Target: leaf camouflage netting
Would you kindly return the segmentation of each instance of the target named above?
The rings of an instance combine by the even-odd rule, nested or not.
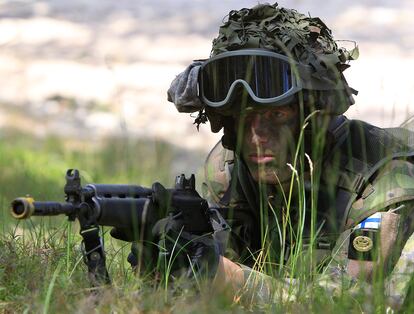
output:
[[[227,21],[220,28],[218,37],[214,39],[211,52],[212,56],[228,51],[246,48],[264,48],[293,57],[302,63],[311,65],[315,70],[314,77],[323,80],[329,78],[333,80],[337,79],[338,75],[336,71],[342,72],[350,66],[346,62],[358,58],[358,48],[349,51],[344,48],[339,48],[332,36],[331,30],[322,22],[320,18],[307,16],[292,9],[279,8],[277,3],[273,4],[260,4],[250,9],[246,8],[230,11]]]
[[[341,48],[333,38],[331,30],[322,22],[320,18],[307,16],[292,9],[281,8],[276,4],[260,4],[250,9],[246,8],[230,11],[227,21],[220,27],[218,37],[213,40],[211,54],[211,58],[224,52],[242,49],[254,48],[267,49],[291,57],[300,63],[311,66],[310,78],[307,84],[292,103],[304,103],[308,112],[315,110],[322,110],[328,114],[342,114],[355,102],[353,96],[358,92],[349,86],[342,72],[349,67],[349,61],[356,59],[359,54],[357,45],[351,50]],[[198,95],[198,79],[199,71],[203,61],[196,60],[183,72],[174,79],[168,92],[169,101],[173,102],[180,112],[200,112],[194,123],[198,126],[208,120],[211,122],[212,132],[218,132],[223,126],[223,116],[232,115],[234,107],[220,109],[210,108],[202,103]]]

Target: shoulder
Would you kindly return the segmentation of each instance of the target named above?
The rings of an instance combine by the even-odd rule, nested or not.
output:
[[[232,150],[225,149],[222,145],[220,140],[213,148],[208,155],[205,162],[204,167],[204,174],[203,195],[207,200],[211,202],[218,203],[225,193],[229,187],[231,178],[231,173],[234,162],[234,154]]]
[[[334,149],[335,159],[339,160],[338,187],[348,191],[353,195],[348,202],[346,212],[346,219],[342,222],[345,228],[354,226],[363,219],[378,211],[385,211],[396,204],[414,199],[414,146],[410,145],[414,137],[414,133],[403,128],[383,129],[359,120],[345,120],[342,139]]]
[[[353,145],[369,153],[370,151],[375,152],[379,149],[385,149],[383,153],[404,152],[409,153],[414,151],[414,132],[408,129],[402,127],[384,128],[379,127],[360,120],[347,120],[344,124],[348,140],[347,142],[351,141]]]
[[[353,203],[348,215],[346,226],[351,227],[362,220],[378,211],[386,211],[391,208],[395,208],[402,204],[407,202],[414,203],[414,163],[408,160],[402,159],[395,159],[387,162],[373,177],[366,186],[360,197]]]
[[[408,240],[414,231],[414,163],[409,159],[394,159],[389,161],[374,174],[359,198],[353,203],[349,213],[346,226],[349,242],[344,248],[347,253],[347,271],[352,277],[357,278],[363,273],[370,279],[375,268],[382,263],[376,259],[381,259],[385,274],[389,274],[403,254],[412,244]],[[373,255],[378,257],[371,260]]]

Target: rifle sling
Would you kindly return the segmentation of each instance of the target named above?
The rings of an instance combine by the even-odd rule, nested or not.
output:
[[[99,286],[103,284],[110,284],[111,282],[107,269],[106,270],[105,255],[103,245],[102,237],[100,236],[99,227],[95,218],[90,218],[88,219],[82,215],[82,209],[78,217],[80,224],[80,233],[83,238],[82,244],[83,246],[83,257],[84,261],[88,268],[88,272],[89,276],[92,286]]]

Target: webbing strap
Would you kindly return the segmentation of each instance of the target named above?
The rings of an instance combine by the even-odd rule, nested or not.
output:
[[[340,115],[333,119],[330,123],[328,127],[328,131],[333,137],[334,143],[338,144],[342,143],[348,133],[348,129],[346,127],[348,123],[347,124],[348,121],[346,117],[342,115]]]
[[[102,239],[100,235],[99,227],[95,218],[90,217],[88,214],[89,205],[85,203],[82,203],[78,218],[80,223],[80,234],[83,239],[82,243],[83,255],[83,259],[88,268],[88,273],[92,286],[99,286],[103,284],[109,284],[111,283],[107,268],[106,270],[105,256]]]
[[[342,189],[344,189],[352,193],[361,194],[362,190],[367,182],[367,180],[364,175],[369,169],[369,165],[357,159],[352,157],[353,158],[349,158],[348,162],[342,170],[342,172],[337,183],[337,186]]]

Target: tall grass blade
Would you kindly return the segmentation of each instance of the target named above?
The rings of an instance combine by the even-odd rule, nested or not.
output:
[[[48,286],[48,287],[44,303],[43,312],[41,313],[46,314],[47,314],[49,309],[49,307],[51,300],[52,294],[55,284],[56,279],[59,273],[62,266],[62,265],[63,264],[59,263],[56,268],[54,272],[51,280]]]

